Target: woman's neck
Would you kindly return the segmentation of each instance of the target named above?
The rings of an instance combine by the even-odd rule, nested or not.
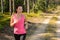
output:
[[[17,13],[17,15],[21,15],[23,13]]]
[[[17,15],[19,18],[22,14],[23,13],[17,13]]]

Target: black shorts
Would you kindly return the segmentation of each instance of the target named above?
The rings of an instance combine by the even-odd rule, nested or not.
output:
[[[23,35],[22,40],[24,40],[26,39],[26,34],[14,34],[15,40],[20,40],[21,39],[21,35],[22,37]]]

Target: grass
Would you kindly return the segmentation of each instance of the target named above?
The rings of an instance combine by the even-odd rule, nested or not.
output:
[[[33,12],[29,14],[25,13],[22,14],[25,14],[27,20],[31,22],[36,22],[35,18],[36,19],[40,20],[38,21],[44,20],[45,17],[39,13],[33,13]]]
[[[26,13],[22,13],[29,17],[38,17],[43,16],[39,13],[28,13],[30,14]]]

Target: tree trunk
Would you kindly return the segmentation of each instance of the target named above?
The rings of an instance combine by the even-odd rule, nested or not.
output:
[[[46,0],[45,10],[47,13],[49,2],[49,0]]]
[[[1,11],[3,14],[3,0],[1,0]]]
[[[26,13],[26,0],[24,0],[24,9],[23,9]]]
[[[11,0],[9,0],[9,8],[10,14],[12,14],[11,5],[12,7],[11,3]]]
[[[25,4],[25,0],[24,1],[24,6]]]
[[[35,4],[34,0],[33,1],[33,8],[32,8],[34,12]]]
[[[14,5],[15,6],[14,4],[14,0],[13,1],[13,14],[15,10],[14,7],[15,9]]]
[[[27,0],[27,13],[29,13],[29,0]]]

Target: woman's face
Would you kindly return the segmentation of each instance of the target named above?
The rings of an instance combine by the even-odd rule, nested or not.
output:
[[[18,12],[16,13],[21,13],[23,10],[21,6],[19,6],[16,11]]]

